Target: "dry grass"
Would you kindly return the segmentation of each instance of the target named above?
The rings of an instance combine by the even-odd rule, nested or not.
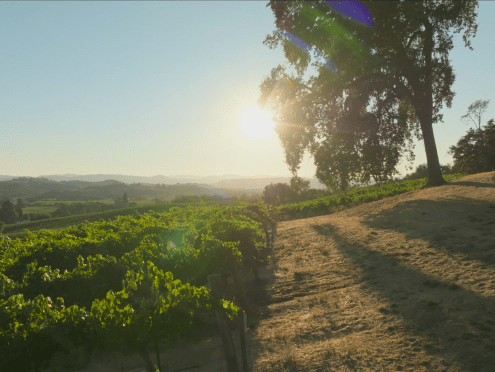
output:
[[[280,223],[277,242],[272,253],[272,274],[266,273],[268,282],[266,290],[270,297],[259,308],[260,318],[252,346],[252,371],[486,371],[495,372],[495,225],[495,172],[465,177],[440,187],[416,191],[353,208],[331,215]]]

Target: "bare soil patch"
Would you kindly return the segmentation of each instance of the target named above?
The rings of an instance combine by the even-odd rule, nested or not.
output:
[[[335,214],[279,223],[278,238],[272,250],[265,253],[268,264],[259,271],[264,285],[254,285],[251,273],[246,273],[248,293],[257,313],[249,320],[248,341],[249,364],[251,372],[290,371],[442,371],[446,372],[463,371],[495,372],[495,171],[454,180],[443,186],[415,191],[348,209]],[[212,337],[193,345],[179,345],[163,352],[162,365],[166,371],[197,365],[192,371],[215,372],[226,371],[220,337]],[[119,355],[93,361],[84,371],[143,371],[142,364],[137,355]],[[238,342],[237,330],[233,339]]]

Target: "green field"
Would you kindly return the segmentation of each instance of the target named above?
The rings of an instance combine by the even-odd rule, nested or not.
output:
[[[62,201],[54,199],[43,199],[45,200],[40,200],[29,204],[29,207],[54,207],[60,203],[68,204],[79,203],[100,203],[110,205],[115,203],[115,199],[103,199],[95,200],[73,201]],[[148,199],[143,200],[129,200],[133,203],[137,203],[138,206],[151,204],[155,201]],[[172,200],[172,197],[168,199]],[[167,199],[163,201],[168,201]]]
[[[173,207],[187,207],[190,203],[183,203],[181,204],[146,204],[144,205],[107,211],[78,215],[69,216],[15,224],[6,225],[3,231],[4,234],[11,238],[17,238],[25,235],[24,229],[31,231],[46,229],[51,230],[56,229],[60,229],[86,222],[95,222],[101,220],[110,220],[114,219],[118,216],[122,216],[131,215],[135,213],[146,213],[151,211],[160,213],[167,211]],[[204,205],[212,205],[217,203],[215,202],[208,202]],[[54,208],[47,206],[41,206],[37,208]],[[23,211],[28,213],[28,206]]]
[[[41,204],[39,205],[30,205],[23,208],[22,207],[23,214],[29,214],[33,213],[38,214],[45,213],[49,214],[55,211],[58,208],[55,206],[47,205],[43,205]]]

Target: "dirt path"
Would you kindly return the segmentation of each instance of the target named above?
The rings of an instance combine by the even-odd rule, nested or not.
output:
[[[271,274],[267,277],[266,298],[259,308],[260,316],[251,347],[252,371],[478,371],[495,372],[495,172],[469,176],[440,187],[416,191],[360,206],[331,215],[280,223],[278,239],[271,256]]]

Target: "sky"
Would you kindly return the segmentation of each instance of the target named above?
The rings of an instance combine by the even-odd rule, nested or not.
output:
[[[274,16],[266,1],[13,1],[0,3],[0,157],[0,175],[35,176],[51,174],[118,174],[142,176],[209,175],[236,174],[242,176],[290,176],[280,141],[274,132],[262,138],[251,137],[243,128],[243,116],[255,106],[260,93],[259,84],[279,64],[288,65],[281,48],[272,50],[263,45],[264,38],[275,30]],[[451,109],[443,107],[444,122],[433,125],[441,165],[454,161],[447,152],[473,125],[461,120],[469,105],[479,99],[491,100],[482,120],[484,124],[495,115],[495,90],[493,65],[495,60],[495,2],[480,1],[477,20],[478,32],[472,42],[473,52],[464,46],[461,33],[455,35],[450,58],[457,78],[451,90],[456,92]],[[313,177],[315,170],[312,159],[306,155],[299,172],[300,177]],[[417,141],[415,166],[426,162],[423,143]],[[405,162],[398,167],[402,175],[406,173]]]

